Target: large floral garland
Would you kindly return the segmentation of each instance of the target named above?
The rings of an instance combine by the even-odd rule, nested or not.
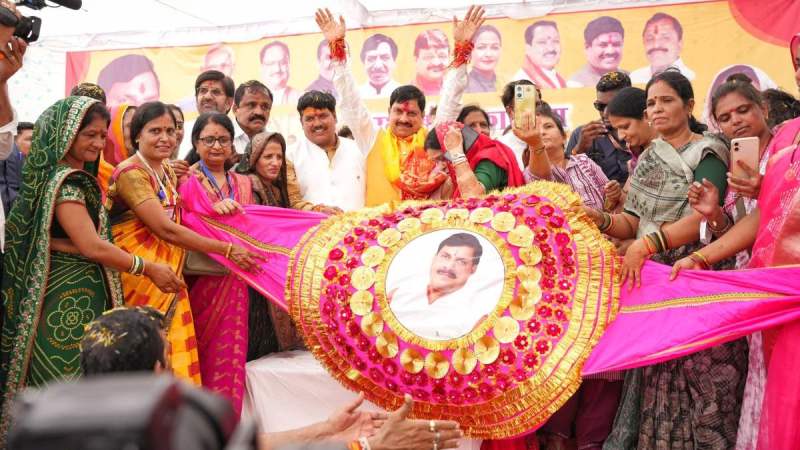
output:
[[[415,417],[457,420],[471,437],[498,439],[517,435],[537,428],[576,391],[580,383],[580,367],[615,314],[619,292],[612,280],[615,261],[614,249],[580,211],[578,197],[565,186],[542,182],[482,198],[434,202],[408,202],[331,217],[310,230],[293,250],[287,275],[286,294],[292,316],[304,335],[308,347],[334,377],[353,390],[363,391],[369,400],[386,408],[397,408],[406,392],[415,398]],[[467,335],[444,341],[427,339],[410,332],[393,314],[386,296],[386,275],[393,258],[415,238],[440,230],[466,231],[483,237],[497,249],[504,267],[503,289],[495,309]]]

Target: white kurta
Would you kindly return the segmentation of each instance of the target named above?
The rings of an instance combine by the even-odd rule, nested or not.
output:
[[[427,284],[415,283],[406,283],[391,294],[390,308],[400,323],[416,335],[430,339],[439,340],[445,340],[454,339],[468,334],[482,318],[490,313],[496,305],[496,299],[488,301],[485,294],[481,295],[468,284],[452,293],[441,297],[429,304],[427,293]]]
[[[517,160],[520,170],[524,172],[528,165],[527,161],[523,161],[523,154],[528,145],[516,136],[510,129],[508,132],[497,139],[497,140],[510,148],[513,152]]]
[[[365,199],[365,155],[359,148],[355,141],[345,138],[339,138],[339,145],[331,161],[323,149],[302,136],[296,145],[287,150],[287,157],[294,165],[301,193],[304,199],[315,204],[321,204],[338,207],[346,211],[359,209],[364,207]]]

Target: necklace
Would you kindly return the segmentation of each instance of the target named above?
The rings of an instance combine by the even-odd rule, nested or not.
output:
[[[162,204],[168,201],[168,193],[171,194],[173,200],[177,199],[177,192],[166,175],[166,171],[162,168],[162,174],[161,178],[149,164],[146,159],[142,156],[141,152],[136,152],[136,154],[150,175],[155,178],[159,186],[159,190],[157,194]],[[169,188],[169,192],[165,186],[165,185]],[[162,177],[164,180],[162,183]]]

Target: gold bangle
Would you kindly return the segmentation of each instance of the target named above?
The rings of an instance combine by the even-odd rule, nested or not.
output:
[[[225,256],[226,259],[229,259],[231,251],[232,251],[233,244],[232,243],[228,243],[228,245],[224,256]]]
[[[705,266],[706,269],[710,269],[711,265],[706,257],[699,252],[700,251],[694,251],[696,252],[692,252],[691,256],[695,256],[701,261],[697,261],[697,259],[693,258],[696,261],[701,263],[701,265]]]

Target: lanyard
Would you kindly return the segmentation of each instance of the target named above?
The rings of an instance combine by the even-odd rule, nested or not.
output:
[[[200,169],[212,185],[218,196],[220,200],[224,200],[225,197],[215,178],[208,168],[205,163],[201,160],[199,164]],[[234,190],[230,174],[226,172],[225,175],[226,179],[229,189],[229,194],[228,198],[231,200],[234,200]]]
[[[167,200],[167,190],[162,182],[162,180],[151,166],[147,162],[140,152],[136,152],[136,154],[143,164],[146,170],[151,173],[156,180],[159,186],[159,190],[157,194],[160,200],[163,202]],[[165,176],[166,184],[172,187],[168,177]],[[173,199],[177,198],[177,194],[172,189],[171,192],[173,195]]]

